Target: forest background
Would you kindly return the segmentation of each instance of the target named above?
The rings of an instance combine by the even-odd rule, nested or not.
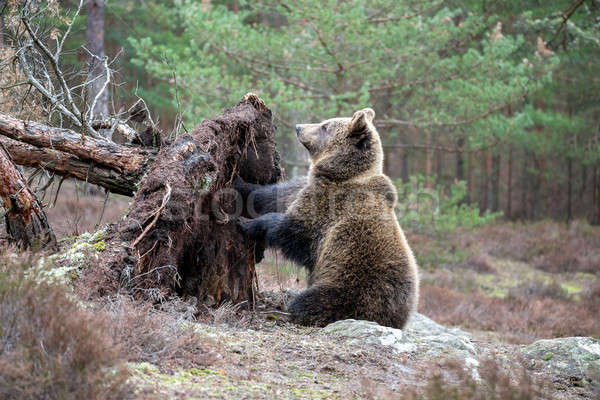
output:
[[[386,155],[385,172],[397,182],[406,202],[402,214],[407,224],[419,225],[451,211],[467,225],[480,223],[476,215],[500,216],[509,220],[536,220],[547,217],[563,221],[581,218],[600,223],[600,29],[598,1],[368,1],[184,1],[123,0],[100,2],[103,13],[79,15],[65,48],[77,49],[81,42],[93,46],[89,18],[104,18],[103,49],[117,72],[105,106],[118,111],[136,95],[143,96],[164,130],[176,134],[216,115],[250,91],[256,92],[272,107],[278,130],[278,143],[287,177],[306,173],[306,154],[296,143],[293,127],[295,123],[316,122],[335,116],[349,116],[357,109],[368,106],[376,109],[376,125],[382,137]],[[87,60],[81,49],[64,57],[65,70],[80,71]],[[67,23],[78,2],[60,2],[63,23]]]

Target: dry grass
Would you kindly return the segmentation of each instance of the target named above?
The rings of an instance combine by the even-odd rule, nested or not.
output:
[[[493,266],[489,256],[484,253],[479,253],[468,256],[467,259],[460,265],[462,268],[469,269],[475,271],[479,273],[488,273],[493,274],[497,273],[496,268]]]
[[[263,261],[257,265],[258,284],[260,291],[271,290],[282,290],[286,289],[301,290],[306,287],[307,274],[305,269],[297,266],[283,257],[278,251],[267,250]]]
[[[583,221],[575,221],[569,227],[562,223],[551,221],[542,221],[528,224],[518,223],[502,223],[488,225],[481,229],[477,236],[465,237],[461,242],[470,242],[492,256],[512,259],[529,263],[535,267],[545,271],[554,273],[577,272],[600,273],[600,227],[593,227]]]
[[[18,259],[3,253],[0,258],[0,397],[6,399],[69,399],[74,398],[97,399],[124,398],[130,396],[130,389],[126,383],[128,375],[121,354],[122,347],[111,338],[109,323],[93,312],[82,309],[69,295],[66,288],[59,285],[36,281],[25,273],[32,265],[32,256]]]
[[[546,383],[540,380],[534,381],[522,365],[510,374],[503,369],[497,361],[490,357],[484,360],[478,369],[479,379],[474,378],[468,368],[458,362],[450,360],[444,362],[445,373],[436,372],[431,374],[422,393],[413,393],[406,398],[410,399],[447,400],[461,400],[465,399],[478,400],[521,400],[547,398],[544,394]],[[431,370],[436,371],[437,367]]]
[[[585,272],[595,274],[600,273],[600,227],[591,226],[585,221],[575,221],[570,225],[549,220],[531,223],[515,222],[497,222],[486,225],[476,230],[470,229],[458,229],[442,238],[407,231],[407,237],[422,267],[426,269],[434,269],[442,266],[459,265],[480,272],[492,272],[486,270],[490,267],[489,256],[528,263],[534,267],[544,271],[554,273]]]
[[[115,342],[120,344],[124,350],[123,357],[130,362],[148,362],[170,368],[179,367],[183,368],[200,367],[211,365],[222,360],[223,349],[213,340],[199,335],[194,328],[198,312],[195,298],[190,298],[187,302],[177,298],[157,304],[136,300],[127,293],[123,293],[118,286],[118,280],[110,276],[110,268],[104,266],[89,268],[75,283],[75,292],[78,297],[89,302],[88,306],[92,308],[107,321],[109,327],[108,332]]]
[[[487,225],[476,231],[457,231],[443,239],[428,238],[417,234],[407,234],[421,265],[424,276],[420,301],[420,311],[441,323],[498,333],[503,339],[517,343],[527,343],[540,338],[572,336],[598,336],[600,332],[600,278],[600,227],[593,227],[580,220],[569,225],[551,221],[541,221],[534,223],[520,223],[500,222]],[[525,270],[505,271],[511,260],[524,263]],[[567,290],[571,282],[577,281],[575,295]],[[591,274],[584,279],[580,273]]]
[[[105,315],[110,326],[109,333],[125,350],[124,357],[131,362],[148,362],[167,369],[176,368],[206,367],[222,361],[224,350],[214,341],[197,333],[192,322],[194,321],[195,307],[179,301],[164,303],[161,310],[148,304],[141,304],[123,296],[117,296],[102,307],[99,311]]]
[[[422,385],[416,385],[412,382],[401,383],[397,391],[393,391],[383,385],[364,377],[360,380],[362,390],[360,394],[361,398],[370,399],[397,399],[414,400],[418,399],[437,400],[522,400],[546,398],[554,398],[549,391],[550,384],[541,378],[533,378],[522,364],[511,365],[510,371],[501,365],[492,355],[482,360],[476,372],[459,360],[450,358],[440,361],[428,361],[417,368],[422,379]],[[400,397],[398,392],[403,393]]]
[[[129,375],[125,362],[148,362],[159,366],[164,371],[180,368],[204,367],[222,362],[226,352],[213,340],[197,332],[191,322],[195,320],[196,308],[192,303],[174,301],[155,306],[134,302],[131,298],[120,295],[110,296],[82,306],[75,298],[90,298],[78,288],[75,293],[69,288],[57,283],[38,282],[31,277],[33,255],[10,256],[7,250],[0,253],[0,399],[120,399],[133,397],[132,388],[127,382]]]
[[[579,302],[553,297],[553,291],[549,291],[545,294],[539,292],[534,294],[520,293],[517,288],[506,298],[490,297],[477,292],[466,294],[447,288],[424,283],[421,287],[420,312],[434,319],[440,323],[487,331],[493,331],[501,335],[505,340],[515,343],[528,343],[541,338],[576,336],[597,336],[600,331],[600,298],[585,298]]]

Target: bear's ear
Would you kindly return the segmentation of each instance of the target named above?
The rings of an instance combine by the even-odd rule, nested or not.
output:
[[[356,112],[358,113],[364,113],[366,118],[369,122],[372,122],[375,116],[375,111],[371,108],[365,108]]]
[[[365,136],[369,134],[370,130],[367,123],[371,123],[376,113],[370,108],[365,108],[354,113],[354,114],[350,123],[348,132],[348,136],[352,137],[356,137]]]

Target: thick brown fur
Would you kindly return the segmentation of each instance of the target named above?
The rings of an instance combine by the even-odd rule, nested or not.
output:
[[[418,298],[418,274],[415,259],[395,216],[394,209],[397,199],[396,190],[388,177],[382,173],[383,153],[380,138],[372,123],[374,111],[368,108],[356,112],[352,118],[334,118],[319,124],[297,125],[298,140],[309,150],[312,163],[308,179],[267,186],[252,185],[238,181],[235,185],[249,201],[250,207],[262,216],[241,224],[242,231],[253,237],[266,239],[267,245],[281,249],[285,256],[307,268],[309,272],[308,288],[293,299],[288,307],[294,321],[302,324],[323,326],[337,320],[350,318],[370,320],[391,327],[402,328],[416,307]]]

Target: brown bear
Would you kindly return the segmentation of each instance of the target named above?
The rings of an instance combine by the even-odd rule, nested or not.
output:
[[[323,326],[337,320],[350,318],[369,320],[389,327],[402,328],[417,305],[419,280],[416,261],[393,212],[398,197],[395,188],[389,178],[383,174],[383,152],[380,138],[373,124],[374,110],[368,108],[355,112],[352,118],[333,118],[318,124],[296,125],[298,139],[309,151],[311,163],[308,177],[280,184],[264,186],[250,184],[237,179],[235,186],[247,200],[249,211],[260,217],[239,222],[243,232],[253,238],[265,240],[268,246],[280,249],[286,257],[308,269],[308,288],[292,299],[288,307],[293,321],[301,324]]]

